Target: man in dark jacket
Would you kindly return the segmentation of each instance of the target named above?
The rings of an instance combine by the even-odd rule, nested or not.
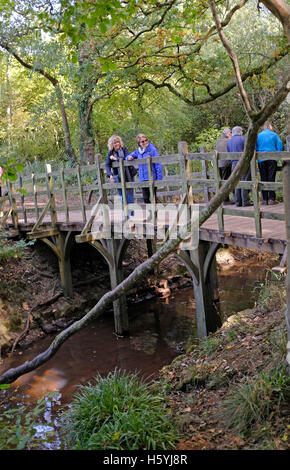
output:
[[[222,152],[227,152],[226,146],[228,141],[231,137],[231,131],[229,128],[225,128],[224,130],[223,128],[222,136],[218,140],[216,144],[216,150],[219,152],[224,153]],[[218,163],[220,176],[222,180],[227,180],[229,177],[231,173],[231,160],[221,160],[219,159]],[[223,202],[226,203],[230,203],[230,201],[229,197]]]
[[[232,129],[232,136],[229,140],[226,147],[228,152],[243,152],[245,144],[245,138],[242,134],[242,128],[239,126],[237,126]],[[235,205],[238,207],[242,207],[251,206],[252,204],[249,199],[249,190],[243,189],[235,189]],[[249,167],[247,171],[241,179],[243,181],[250,181],[250,171]],[[232,160],[232,171],[238,163],[238,160]]]

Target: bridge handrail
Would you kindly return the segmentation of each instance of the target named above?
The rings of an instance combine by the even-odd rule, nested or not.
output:
[[[71,212],[81,210],[83,223],[87,221],[87,211],[93,207],[89,199],[85,202],[85,196],[94,193],[99,197],[102,193],[108,200],[117,189],[121,189],[125,206],[127,210],[126,189],[134,189],[136,197],[138,194],[136,190],[148,187],[155,203],[154,188],[157,188],[159,197],[186,194],[190,194],[189,201],[192,201],[193,194],[199,194],[205,201],[215,194],[225,181],[220,179],[218,168],[218,160],[239,160],[243,153],[219,153],[215,151],[191,153],[179,149],[179,153],[163,155],[140,160],[121,161],[112,163],[112,168],[120,168],[121,183],[111,183],[105,173],[105,164],[102,160],[100,155],[96,156],[95,165],[78,165],[74,168],[51,170],[47,167],[46,172],[34,173],[30,175],[18,174],[18,182],[8,184],[8,196],[14,228],[18,226],[20,215],[24,218],[24,223],[28,224],[28,215],[34,212],[37,222],[47,203],[47,197],[52,199],[50,206],[51,222],[55,226],[57,222],[57,216],[60,212],[65,213],[66,222],[70,223]],[[268,218],[284,220],[283,215],[265,211],[261,212],[259,204],[259,190],[283,190],[282,182],[263,182],[258,179],[257,160],[275,160],[290,159],[290,151],[286,152],[258,152],[252,160],[251,165],[251,181],[240,181],[237,187],[251,190],[253,195],[254,210],[243,210],[236,208],[226,208],[222,206],[217,210],[219,230],[224,230],[224,215],[237,215],[255,218],[256,236],[262,236],[261,219]],[[124,167],[133,166],[137,169],[144,164],[148,166],[149,180],[143,181],[125,182]],[[161,163],[165,174],[163,180],[154,181],[152,174],[152,163]],[[201,162],[202,166],[201,171],[195,171],[194,161]],[[28,188],[26,194],[17,193],[17,187],[22,188]],[[72,199],[73,195],[78,195],[79,203]],[[173,174],[169,175],[168,167]],[[34,200],[28,203],[29,197]]]

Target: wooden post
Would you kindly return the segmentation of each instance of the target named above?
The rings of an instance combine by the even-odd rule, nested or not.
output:
[[[213,169],[214,177],[216,184],[216,193],[218,192],[221,186],[221,180],[218,165],[218,153],[216,150],[214,153],[213,165]],[[217,210],[218,220],[218,226],[220,231],[224,231],[224,216],[223,207],[221,204]]]
[[[201,338],[208,335],[208,333],[216,331],[219,326],[221,326],[221,322],[216,309],[216,305],[217,301],[216,296],[216,272],[214,271],[216,267],[213,256],[211,260],[208,261],[208,268],[207,272],[204,272],[204,268],[207,254],[209,253],[211,244],[210,242],[200,241],[199,246],[196,250],[190,251],[190,258],[197,270],[198,274],[198,280],[194,280],[193,284],[194,286],[194,295],[196,307],[197,325],[199,338]],[[215,256],[215,251],[211,254]]]
[[[61,177],[61,183],[62,187],[63,199],[65,211],[65,216],[66,222],[68,225],[69,221],[69,212],[67,200],[67,192],[65,184],[64,173],[64,168],[62,168],[60,173]]]
[[[76,169],[77,173],[77,177],[79,192],[81,206],[82,218],[84,223],[86,223],[86,214],[85,210],[83,194],[82,187],[81,179],[80,166],[78,163]]]
[[[153,226],[155,226],[156,218],[156,200],[154,188],[154,184],[152,166],[152,157],[150,156],[148,156],[146,160],[147,160],[148,177],[150,196],[151,206],[153,206],[152,215],[152,222]]]
[[[206,180],[207,179],[208,173],[208,161],[206,160],[202,160],[202,170],[203,176]],[[209,201],[209,190],[208,186],[205,186],[204,189],[204,200],[207,204]],[[200,147],[200,153],[205,153],[206,148],[204,146]]]
[[[180,250],[177,255],[180,260],[185,264],[192,277],[196,309],[196,313],[198,337],[201,339],[208,335],[209,332],[214,332],[217,328],[221,326],[221,320],[219,315],[218,306],[217,275],[215,257],[219,244],[204,241],[200,241],[199,246],[196,250]]]
[[[46,164],[46,176],[47,190],[48,198],[50,201],[50,207],[51,221],[53,228],[56,228],[57,222],[57,218],[55,208],[55,198],[53,192],[53,179],[51,175],[51,166],[50,164]]]
[[[12,222],[15,229],[18,229],[18,221],[17,206],[16,201],[14,195],[14,187],[12,183],[8,180],[8,192],[11,208],[11,212]]]
[[[184,180],[183,185],[183,191],[188,197],[187,196],[188,205],[191,205],[193,203],[192,188],[192,187],[189,182],[191,175],[190,160],[187,160],[188,150],[188,146],[187,142],[183,141],[179,142],[178,143],[178,153],[184,157],[184,160],[180,160],[180,165],[185,168],[180,168],[181,172],[181,176],[182,176]]]
[[[260,238],[262,237],[261,215],[260,212],[259,195],[258,184],[257,173],[256,152],[254,152],[254,155],[251,161],[250,166],[251,175],[252,189],[252,194],[254,206],[255,227],[256,229],[256,236]]]
[[[124,162],[122,157],[119,161],[120,169],[120,174],[122,190],[122,196],[123,202],[122,209],[124,212],[124,216],[127,217],[128,217],[128,206],[127,199],[126,182],[125,177]]]
[[[109,263],[109,267],[111,286],[112,291],[119,284],[123,281],[124,278],[122,264],[122,259],[118,260],[118,247],[121,241],[117,239],[106,240],[106,245],[109,252],[112,258],[113,262]],[[121,335],[129,331],[128,312],[127,314],[126,296],[124,295],[120,297],[120,298],[113,302],[115,330],[117,334]]]
[[[102,158],[101,154],[97,154],[95,157],[95,160],[97,172],[97,177],[99,193],[101,200],[103,204],[108,204],[108,200],[107,191],[103,186],[106,182],[105,176],[104,173],[101,168]],[[103,212],[104,222],[105,226],[108,227],[111,222],[108,218],[108,213],[106,210],[104,214]]]
[[[65,244],[64,237],[62,233],[56,234],[56,247],[58,251],[59,255],[58,261],[59,263],[59,268],[61,285],[63,289],[65,296],[69,298],[73,298],[73,291],[72,278],[70,258],[70,250],[67,250]],[[66,236],[70,236],[70,232],[69,234]]]
[[[21,194],[20,198],[22,210],[23,210],[24,223],[27,223],[27,215],[24,202],[24,196],[25,195]],[[19,189],[22,189],[23,187],[22,175],[20,174],[18,174],[18,177]]]
[[[32,188],[34,203],[35,212],[36,220],[37,222],[39,215],[39,211],[37,201],[37,192],[35,180],[35,176],[33,172],[31,176],[32,178]]]

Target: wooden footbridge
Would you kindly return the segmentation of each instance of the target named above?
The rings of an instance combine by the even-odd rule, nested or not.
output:
[[[148,187],[154,207],[157,203],[154,192],[156,187],[158,202],[179,204],[184,202],[205,205],[223,184],[218,171],[218,161],[239,159],[241,154],[211,152],[207,153],[188,153],[187,144],[179,142],[178,153],[140,160],[114,162],[112,167],[119,167],[121,182],[117,184],[110,183],[105,172],[105,167],[100,155],[96,156],[94,165],[78,166],[74,168],[53,170],[47,164],[43,173],[19,174],[16,183],[8,182],[7,195],[1,198],[1,222],[2,230],[13,231],[31,239],[40,239],[48,245],[58,258],[61,283],[66,296],[71,297],[73,293],[70,259],[71,250],[74,243],[89,243],[97,249],[108,263],[112,289],[123,280],[122,262],[132,236],[123,236],[121,232],[112,229],[112,237],[106,237],[99,223],[103,206],[110,207],[117,188],[122,190],[124,214],[126,218],[132,208],[127,204],[126,189],[134,189],[135,202],[142,201],[141,192],[142,187]],[[197,314],[198,333],[201,338],[216,329],[220,323],[217,306],[215,253],[221,244],[232,245],[281,254],[285,263],[287,239],[286,230],[290,238],[290,219],[288,215],[290,202],[290,152],[263,152],[263,159],[277,160],[284,174],[283,182],[279,172],[276,183],[260,182],[257,168],[257,160],[262,154],[256,154],[251,163],[251,181],[240,181],[238,188],[251,190],[253,207],[238,208],[234,204],[221,206],[199,229],[199,248],[178,251],[177,255],[192,275]],[[123,297],[114,302],[115,329],[119,335],[129,329],[126,305],[126,299]],[[132,165],[138,170],[139,165],[145,163],[148,167],[149,180],[144,182],[125,182],[125,166]],[[261,206],[259,194],[263,190],[276,190],[281,202],[274,206]],[[152,164],[156,162],[162,163],[164,178],[160,181],[153,181]],[[154,210],[152,223],[154,235],[157,230]],[[108,216],[110,226],[116,214],[112,210]],[[146,225],[143,219],[134,221],[136,225]],[[96,226],[99,227],[100,233],[96,238]]]

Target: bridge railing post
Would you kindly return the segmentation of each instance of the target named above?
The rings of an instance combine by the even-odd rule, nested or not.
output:
[[[50,201],[50,206],[51,222],[53,227],[55,228],[57,223],[57,216],[55,208],[55,199],[53,191],[53,178],[51,174],[51,167],[50,163],[45,165],[46,171],[46,177],[47,191],[48,197]]]
[[[216,185],[216,193],[218,192],[221,186],[221,179],[218,164],[218,153],[216,150],[214,153],[214,158],[212,162],[213,166],[213,172]],[[224,231],[224,213],[222,203],[217,210],[218,220],[219,231]]]
[[[83,191],[82,186],[81,175],[81,171],[80,166],[78,163],[76,167],[77,177],[78,187],[80,199],[81,209],[83,222],[86,223],[86,213],[85,208]]]
[[[202,171],[204,179],[208,179],[208,161],[206,160],[202,160]],[[209,195],[209,187],[206,185],[204,188],[204,200],[207,204],[208,203],[210,198]],[[206,150],[204,146],[201,146],[200,149],[200,153],[205,153]]]
[[[18,229],[18,217],[16,200],[14,194],[14,185],[8,179],[8,195],[11,207],[11,213],[12,221],[13,225],[16,230]]]
[[[24,194],[21,194],[20,199],[20,201],[23,213],[24,222],[27,223],[27,215],[25,206],[24,201]],[[23,188],[23,181],[22,174],[18,173],[18,181],[19,189],[22,190]]]
[[[251,161],[250,166],[251,177],[252,189],[252,195],[254,207],[254,214],[255,222],[256,236],[261,239],[262,235],[261,214],[259,200],[259,191],[258,186],[257,171],[257,167],[256,152],[254,152],[254,155]]]

